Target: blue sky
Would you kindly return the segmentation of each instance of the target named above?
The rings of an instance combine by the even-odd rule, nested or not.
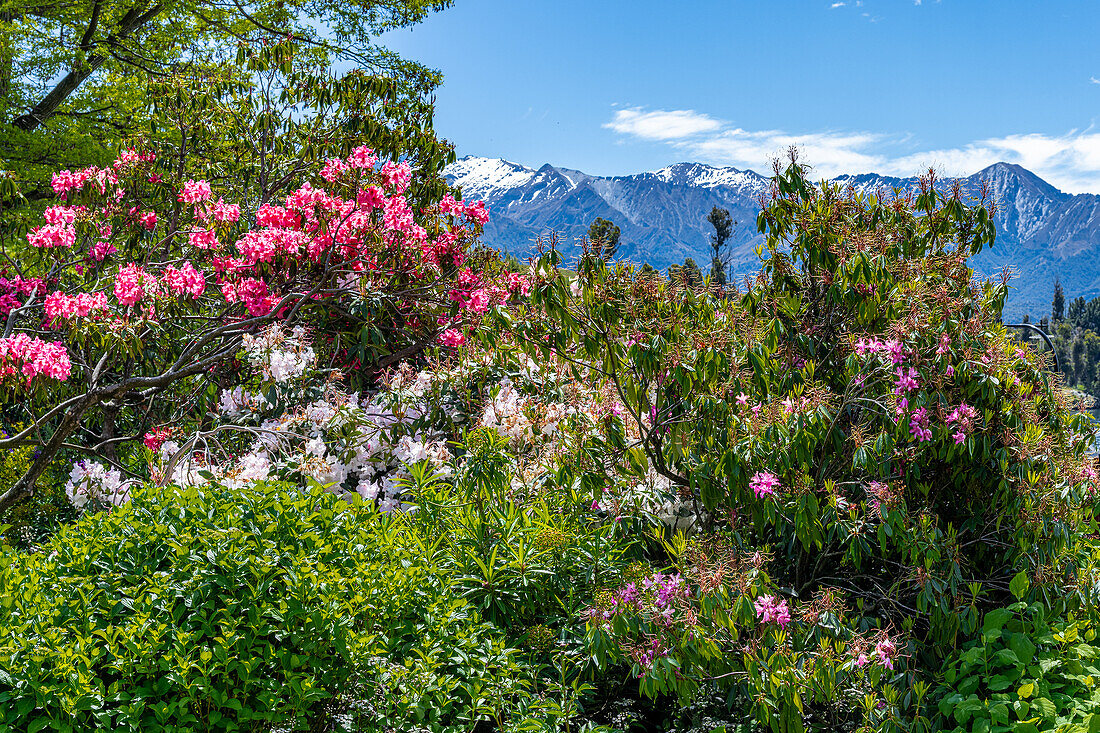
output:
[[[500,157],[534,167],[547,162],[600,175],[633,173],[687,160],[768,172],[770,158],[794,142],[821,176],[860,171],[910,176],[932,164],[945,174],[970,174],[1000,159],[1024,165],[1066,192],[1100,191],[1100,2],[1039,0],[664,0],[457,0],[456,5],[415,27],[385,35],[386,46],[443,72],[446,79],[438,94],[437,129],[465,154]]]

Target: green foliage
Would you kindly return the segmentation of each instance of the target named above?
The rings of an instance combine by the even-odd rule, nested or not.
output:
[[[63,524],[72,520],[76,516],[63,489],[64,478],[55,471],[43,480],[42,488],[27,500],[16,505],[6,512],[0,514],[0,526],[6,527],[0,535],[14,547],[29,549],[44,541]],[[37,449],[32,444],[3,452],[0,456],[0,494],[7,490],[29,470]],[[6,435],[24,428],[20,423],[7,431],[1,431]]]
[[[0,237],[18,262],[24,236],[52,195],[50,176],[58,170],[109,165],[120,147],[178,146],[192,169],[184,172],[182,154],[166,167],[173,173],[232,183],[251,194],[237,199],[264,203],[290,185],[303,164],[345,154],[356,145],[368,144],[385,159],[407,156],[428,173],[413,183],[419,204],[438,199],[444,184],[437,174],[453,157],[450,147],[431,131],[432,92],[442,79],[438,73],[396,55],[376,42],[381,32],[417,23],[431,12],[450,6],[450,0],[367,0],[355,3],[303,0],[222,3],[194,0],[160,3],[113,0],[44,1],[29,9],[21,0],[0,0],[0,121],[0,157],[4,159],[2,179],[14,183],[25,199],[0,192]],[[334,73],[336,61],[348,72]],[[207,168],[194,175],[200,160]]]
[[[422,501],[421,512],[380,516],[364,503],[349,504],[325,491],[266,484],[231,490],[213,484],[199,488],[137,491],[132,501],[108,514],[89,515],[58,533],[41,551],[0,558],[0,730],[226,731],[279,727],[298,730],[350,719],[353,731],[396,725],[398,730],[467,731],[483,721],[500,730],[553,730],[578,716],[591,687],[583,681],[582,627],[573,622],[600,573],[612,573],[604,530],[573,526],[549,510],[523,514],[515,507],[469,501],[500,487],[471,476],[470,493],[456,492],[420,464],[412,469],[409,488]],[[495,461],[491,439],[479,466]],[[531,632],[538,642],[518,651]]]
[[[989,733],[1055,731],[1062,733],[1091,733],[1100,729],[1100,649],[1095,644],[1097,633],[1094,621],[1087,614],[1058,619],[1044,604],[1020,602],[985,613],[979,636],[963,645],[946,663],[943,670],[943,685],[937,690],[939,718],[937,730],[965,733],[985,731]]]

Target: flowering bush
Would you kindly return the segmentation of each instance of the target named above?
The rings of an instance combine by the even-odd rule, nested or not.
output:
[[[754,711],[760,724],[782,730],[876,726],[886,730],[929,726],[928,681],[960,639],[977,634],[982,611],[1005,600],[1009,580],[1022,571],[1082,603],[1095,595],[1087,528],[1092,520],[1097,471],[1086,453],[1094,434],[1086,418],[1073,412],[1039,356],[1009,337],[999,320],[1006,284],[975,282],[966,258],[994,242],[989,209],[937,191],[930,179],[916,196],[868,197],[808,182],[800,165],[776,175],[774,196],[757,221],[767,243],[762,270],[738,289],[715,294],[582,257],[575,273],[559,269],[553,252],[538,264],[531,298],[501,324],[536,363],[561,358],[592,385],[608,384],[622,405],[585,444],[589,460],[561,467],[557,480],[586,487],[594,500],[652,472],[665,479],[669,497],[688,504],[702,535],[691,547],[673,542],[669,551],[690,587],[667,626],[654,605],[640,611],[623,588],[610,618],[605,605],[593,616],[592,647],[607,662],[630,662],[645,691],[690,694],[716,680]]]
[[[151,153],[124,150],[111,167],[58,172],[52,186],[63,202],[46,210],[45,223],[28,233],[27,242],[39,252],[17,277],[0,280],[9,328],[0,342],[0,377],[6,397],[23,402],[25,429],[0,440],[2,448],[37,443],[42,447],[26,476],[0,496],[0,509],[27,495],[50,461],[79,434],[79,444],[125,472],[142,474],[140,460],[124,465],[120,452],[152,430],[174,425],[200,429],[208,422],[209,395],[234,384],[234,360],[243,347],[268,380],[278,383],[301,374],[307,365],[323,360],[351,381],[368,383],[380,368],[416,354],[446,332],[443,343],[452,343],[467,314],[475,318],[527,285],[522,279],[484,279],[467,263],[467,250],[487,216],[484,206],[446,198],[430,208],[415,212],[406,196],[413,172],[407,162],[379,161],[368,148],[357,148],[346,159],[333,159],[282,200],[262,203],[252,215],[217,195],[209,181],[188,179],[173,187],[159,172],[166,170]],[[323,339],[295,351],[283,342],[309,325]]]

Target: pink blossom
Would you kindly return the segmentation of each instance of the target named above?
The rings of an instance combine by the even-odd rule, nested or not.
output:
[[[156,281],[138,265],[132,263],[120,269],[116,276],[114,286],[114,293],[120,304],[125,305],[133,305],[145,298],[147,286],[155,286]]]
[[[949,354],[950,353],[951,337],[946,333],[941,336],[936,353],[941,356]]]
[[[189,234],[188,243],[195,248],[206,250],[217,249],[219,243],[217,239],[216,232],[212,231],[194,231]]]
[[[209,183],[204,180],[197,181],[191,180],[187,180],[184,185],[178,196],[178,201],[186,203],[195,203],[208,200],[212,197],[212,191]]]
[[[80,293],[74,296],[68,295],[60,291],[55,291],[46,297],[44,307],[48,320],[53,323],[59,320],[67,320],[78,317],[86,317],[108,308],[107,297],[104,293]]]
[[[756,611],[760,622],[765,624],[770,623],[777,623],[783,629],[791,620],[787,601],[778,599],[771,595],[767,595],[756,599],[754,605]]]
[[[53,206],[46,209],[43,213],[43,217],[48,224],[59,226],[65,226],[74,224],[78,216],[86,211],[85,207],[81,206]]]
[[[65,347],[59,343],[43,341],[37,338],[20,333],[10,337],[0,338],[0,378],[21,375],[25,378],[28,385],[36,377],[41,375],[66,382],[71,373],[71,362]]]
[[[876,646],[874,653],[879,663],[885,668],[889,670],[894,670],[894,660],[897,653],[897,649],[894,643],[888,639],[882,639]]]
[[[137,217],[140,223],[146,230],[152,231],[155,227],[157,222],[157,215],[155,211],[149,211],[141,214]]]
[[[977,411],[972,407],[962,402],[958,407],[953,410],[946,418],[947,425],[954,425],[958,428],[954,434],[956,444],[960,444],[964,442],[968,433],[973,429],[973,422],[977,416]]]
[[[905,352],[906,350],[904,343],[894,340],[889,340],[884,344],[885,350],[889,352],[891,359],[894,364],[899,364],[904,362],[906,358]]]
[[[955,373],[955,369],[954,369],[953,365],[948,365],[945,372],[946,376],[951,377],[953,377]]]
[[[353,150],[347,159],[348,166],[364,170],[368,170],[374,167],[378,161],[372,149],[366,146],[359,146]]]
[[[165,427],[159,427],[147,433],[143,436],[143,444],[155,452],[158,451],[168,437],[172,436],[172,429]]]
[[[67,248],[72,247],[76,239],[76,230],[71,224],[48,224],[31,231],[27,234],[27,239],[30,245],[39,248],[54,248],[58,247]]]
[[[330,183],[334,181],[342,174],[351,168],[341,160],[337,159],[329,159],[326,163],[320,174],[324,179]]]
[[[894,392],[898,397],[903,396],[906,392],[920,388],[919,384],[916,380],[917,372],[915,368],[911,367],[907,368],[899,365],[896,372],[897,378],[897,382]]]
[[[466,339],[461,330],[450,328],[442,332],[439,337],[439,342],[443,345],[449,347],[457,347],[463,345]]]
[[[749,486],[757,498],[774,495],[777,489],[782,487],[778,478],[769,472],[756,472],[751,478]]]
[[[162,277],[162,281],[171,293],[178,295],[187,293],[197,298],[203,294],[206,284],[204,276],[189,262],[184,261],[179,269],[172,265],[165,267]]]
[[[103,240],[99,240],[89,247],[88,257],[98,262],[102,262],[107,256],[116,252],[117,248],[112,244]]]
[[[921,442],[931,440],[932,435],[928,425],[929,418],[928,417],[927,409],[922,407],[915,410],[911,416],[909,425],[911,435],[916,438]]]

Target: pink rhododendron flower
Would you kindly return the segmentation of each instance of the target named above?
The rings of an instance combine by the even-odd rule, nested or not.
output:
[[[885,349],[889,354],[893,363],[896,364],[902,364],[906,359],[905,350],[905,345],[901,342],[895,340],[891,340],[884,343]]]
[[[372,149],[366,146],[359,146],[353,150],[351,154],[347,159],[348,166],[365,170],[371,169],[377,164],[378,160]]]
[[[162,277],[162,281],[169,291],[176,295],[187,293],[195,297],[201,296],[205,290],[206,284],[204,276],[189,262],[185,262],[178,268],[171,265],[165,267]]]
[[[911,416],[909,425],[911,435],[921,442],[931,440],[932,435],[929,426],[929,419],[927,409],[922,407],[915,410]]]
[[[208,200],[212,197],[212,190],[209,183],[204,180],[197,181],[191,180],[187,180],[184,185],[178,196],[178,201],[186,203],[195,203]]]
[[[132,263],[121,268],[116,276],[114,286],[114,293],[120,304],[125,305],[134,305],[143,299],[149,290],[149,294],[155,294],[156,279],[147,273],[138,265]]]
[[[108,256],[118,251],[113,244],[103,240],[98,240],[89,248],[88,257],[100,263]]]
[[[749,486],[757,498],[774,495],[776,493],[776,489],[782,487],[779,479],[774,475],[766,471],[755,473],[751,478]]]
[[[879,663],[885,668],[889,670],[894,670],[894,662],[897,652],[895,644],[890,639],[882,639],[876,646],[874,653]]]
[[[756,599],[754,605],[756,611],[760,622],[765,624],[770,623],[777,623],[783,629],[791,620],[791,618],[786,600],[780,600],[771,595],[767,595]]]
[[[215,231],[194,231],[189,234],[188,239],[188,243],[195,248],[207,250],[217,248],[219,244]]]
[[[31,231],[27,234],[27,239],[30,245],[39,248],[54,248],[58,247],[67,248],[72,247],[76,240],[76,230],[71,224],[48,224]]]
[[[172,434],[171,428],[164,427],[160,427],[144,434],[143,444],[155,452],[159,450],[162,445]]]
[[[52,323],[58,320],[66,320],[78,317],[87,317],[108,307],[107,296],[103,293],[79,293],[73,297],[58,290],[46,296],[44,307],[48,319]]]
[[[909,391],[919,389],[919,384],[916,379],[917,373],[916,369],[912,367],[907,368],[899,365],[896,372],[897,380],[894,392],[898,397],[902,396]]]
[[[449,328],[442,332],[439,337],[439,342],[443,345],[449,347],[459,347],[465,343],[465,335],[458,329]]]
[[[44,376],[66,382],[71,373],[71,361],[63,344],[45,341],[20,333],[10,337],[0,339],[0,378],[20,375],[25,378],[28,385],[36,376]]]

